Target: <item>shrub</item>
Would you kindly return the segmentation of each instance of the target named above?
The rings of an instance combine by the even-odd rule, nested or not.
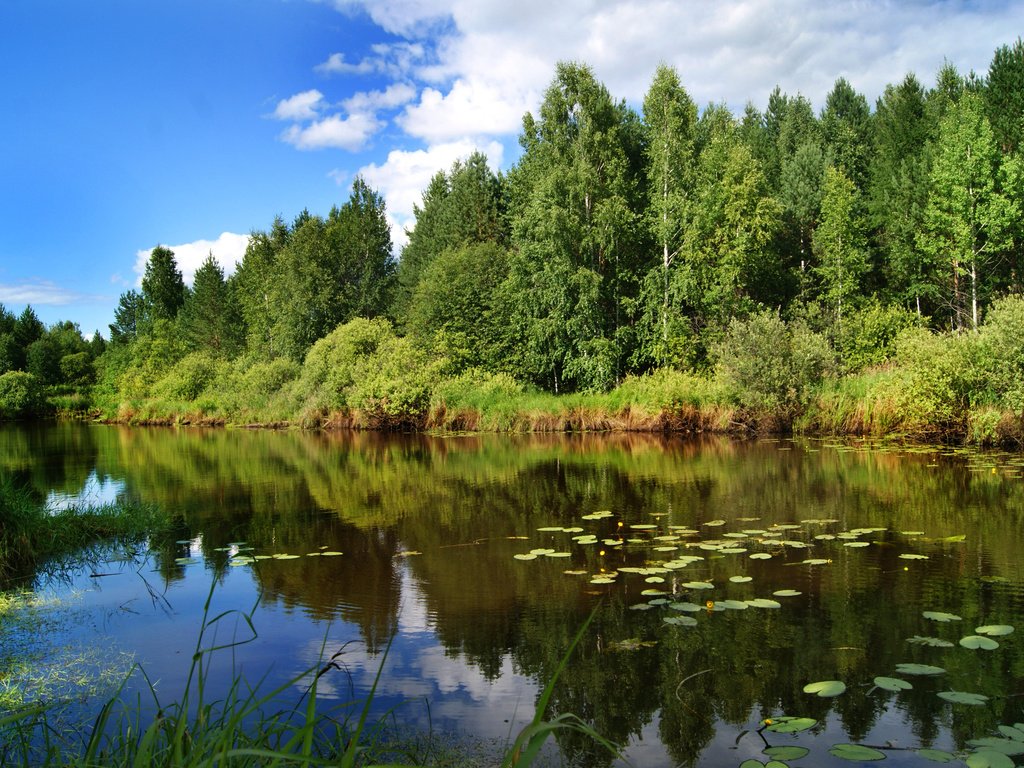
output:
[[[347,405],[347,393],[355,380],[357,372],[367,357],[374,355],[382,343],[393,341],[395,337],[391,324],[386,320],[357,318],[338,327],[311,347],[304,360],[299,386],[299,396],[309,401],[309,405],[315,408],[339,409]]]
[[[0,375],[0,420],[18,419],[37,415],[41,410],[44,402],[41,383],[32,374],[21,371],[10,371]]]
[[[856,372],[868,367],[880,365],[890,359],[895,353],[895,340],[901,332],[909,328],[920,326],[920,320],[917,315],[897,306],[886,306],[875,300],[849,316],[844,322],[838,346],[844,372]]]
[[[988,398],[996,404],[1018,413],[1024,411],[1024,299],[1014,296],[1001,299],[993,304],[978,335],[978,363]]]
[[[775,312],[761,311],[744,320],[732,319],[724,338],[715,348],[718,374],[740,404],[760,414],[775,416],[788,423],[800,411],[814,387],[832,367],[832,352],[824,337],[798,320],[789,326]]]
[[[392,337],[381,342],[372,354],[368,354],[357,360],[350,370],[351,383],[346,389],[347,406],[361,410],[374,424],[394,424],[411,421],[416,424],[422,422],[428,410],[433,387],[444,367],[444,361],[433,358],[407,338]]]
[[[173,365],[170,369],[154,386],[154,392],[157,396],[169,399],[195,401],[212,382],[224,364],[203,351],[189,354]]]

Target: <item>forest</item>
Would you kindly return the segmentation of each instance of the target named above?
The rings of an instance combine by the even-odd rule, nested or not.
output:
[[[437,173],[423,193],[407,243],[396,258],[381,196],[357,176],[348,199],[323,216],[304,211],[253,232],[243,260],[228,277],[211,255],[187,287],[170,249],[153,248],[140,288],[122,293],[108,336],[85,337],[71,321],[44,328],[30,307],[17,317],[0,307],[0,418],[75,413],[121,422],[488,429],[592,429],[597,428],[798,430],[1021,444],[1024,439],[1024,42],[997,47],[986,74],[961,73],[947,62],[927,86],[912,73],[887,86],[874,105],[839,77],[818,110],[802,95],[772,91],[763,112],[750,103],[740,116],[722,104],[695,105],[676,70],[659,65],[639,110],[614,97],[583,62],[560,62],[538,109],[523,116],[520,159],[504,174],[491,169],[485,156],[476,153]]]

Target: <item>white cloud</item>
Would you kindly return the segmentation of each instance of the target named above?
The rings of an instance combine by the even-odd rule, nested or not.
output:
[[[39,280],[32,282],[26,282],[18,284],[0,284],[0,303],[16,305],[49,305],[64,306],[81,300],[85,297],[81,294],[61,286],[48,280]]]
[[[312,89],[297,94],[278,103],[272,116],[278,120],[301,121],[316,119],[318,110],[324,103],[323,94],[318,90]]]
[[[533,106],[523,92],[510,94],[487,82],[458,79],[446,95],[434,88],[425,88],[417,104],[409,105],[396,121],[409,135],[423,139],[430,143],[448,141],[465,135],[490,136],[514,133],[520,127],[523,114]]]
[[[353,64],[346,61],[343,53],[336,53],[331,54],[326,61],[314,67],[314,71],[325,74],[368,74],[374,71],[373,61],[366,59],[357,64]]]
[[[165,246],[174,252],[176,263],[187,285],[191,285],[196,271],[212,251],[215,260],[227,275],[231,274],[243,257],[249,241],[249,235],[224,232],[215,240],[200,239],[186,244]],[[140,286],[152,249],[145,249],[136,251],[136,261],[134,269],[137,276],[136,287]]]
[[[425,61],[427,56],[427,49],[422,43],[399,42],[395,43],[379,43],[371,46],[372,56],[365,57],[357,63],[351,63],[347,61],[344,53],[334,52],[322,63],[314,67],[314,71],[323,75],[346,74],[364,75],[376,73],[400,79],[409,75],[415,66]]]
[[[394,109],[412,100],[416,95],[416,88],[407,83],[394,83],[383,91],[358,92],[343,102],[343,107],[350,113],[362,112],[371,113],[381,110]]]
[[[282,134],[281,139],[301,150],[331,148],[340,148],[355,152],[363,147],[371,136],[384,126],[372,113],[353,113],[346,117],[335,114],[314,122],[305,127],[293,125]]]
[[[385,197],[387,204],[387,214],[391,227],[393,243],[398,250],[407,240],[405,231],[414,225],[413,207],[422,201],[422,194],[432,177],[440,170],[448,170],[456,160],[464,159],[475,151],[480,151],[487,155],[489,164],[493,168],[500,167],[503,156],[503,146],[495,141],[484,143],[468,139],[455,141],[434,145],[425,150],[394,150],[389,153],[385,162],[380,165],[372,163],[360,169],[359,173],[371,187],[377,190]]]

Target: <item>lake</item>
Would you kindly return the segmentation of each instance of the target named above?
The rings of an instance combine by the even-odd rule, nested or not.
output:
[[[745,441],[622,434],[531,436],[171,429],[62,424],[0,427],[0,471],[18,478],[54,507],[127,498],[158,504],[174,521],[170,531],[150,540],[148,550],[99,552],[91,561],[44,569],[33,585],[58,606],[33,642],[47,649],[46,659],[85,653],[89,664],[142,665],[167,702],[181,692],[211,593],[209,617],[231,609],[251,614],[252,627],[235,612],[211,626],[205,644],[250,641],[218,653],[209,674],[213,690],[238,674],[269,688],[336,660],[319,682],[325,704],[362,701],[382,668],[373,706],[407,727],[444,735],[474,751],[496,751],[533,717],[534,703],[588,616],[594,617],[555,687],[549,716],[574,712],[607,738],[625,745],[624,754],[634,766],[738,766],[746,759],[768,762],[775,746],[792,765],[847,766],[868,756],[841,744],[868,745],[894,765],[932,765],[924,748],[957,752],[1024,719],[1024,484],[1022,455],[803,439]],[[548,755],[552,764],[612,765],[610,755],[579,734],[567,734]],[[285,691],[298,698],[308,678]]]

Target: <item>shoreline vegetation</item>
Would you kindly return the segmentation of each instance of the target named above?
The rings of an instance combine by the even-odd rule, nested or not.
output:
[[[697,108],[674,68],[659,66],[639,109],[614,98],[585,63],[561,62],[537,110],[524,116],[519,160],[507,172],[495,173],[477,152],[432,177],[397,258],[382,196],[357,175],[347,200],[324,216],[307,211],[252,232],[244,257],[229,276],[211,253],[187,287],[171,249],[153,247],[139,286],[122,294],[106,341],[98,331],[87,340],[71,321],[44,327],[29,306],[18,318],[0,306],[0,420],[71,414],[115,423],[511,432],[624,430],[862,436],[1024,447],[1024,61],[1024,41],[998,47],[985,76],[943,65],[928,88],[912,72],[886,87],[873,106],[841,76],[818,112],[805,97],[773,90],[763,111],[751,104],[738,116],[721,103]]]

